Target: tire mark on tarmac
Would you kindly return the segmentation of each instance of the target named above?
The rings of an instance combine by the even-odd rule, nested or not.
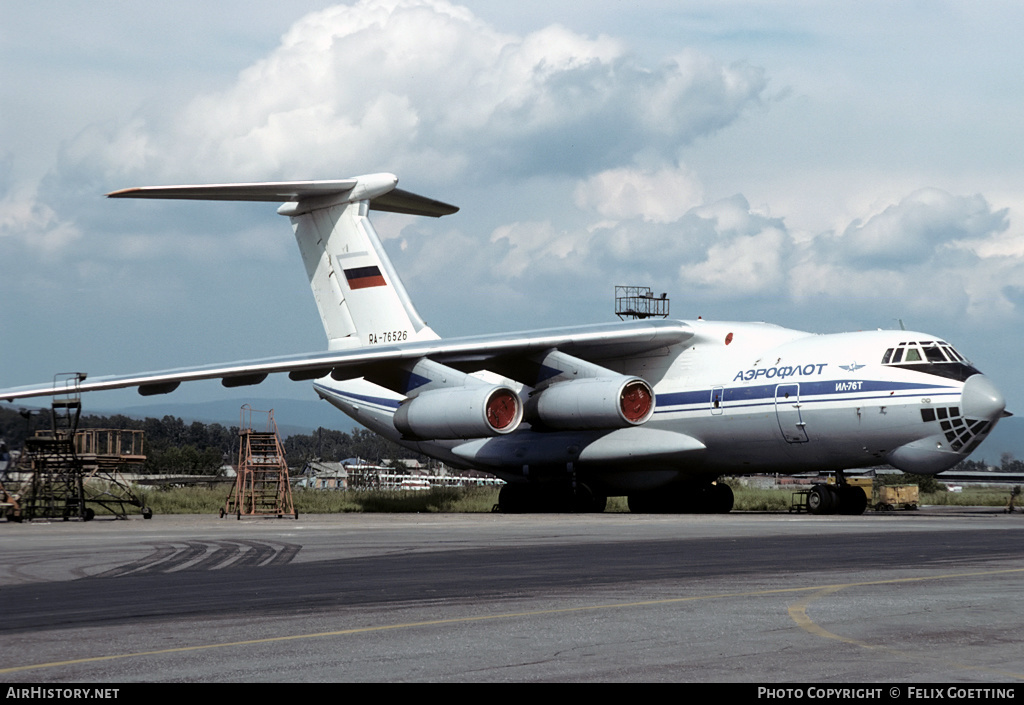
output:
[[[89,577],[107,577],[188,571],[202,571],[233,567],[258,567],[287,564],[301,551],[301,546],[280,542],[266,542],[247,540],[226,540],[222,541],[188,541],[181,544],[153,543],[154,552],[145,557]]]

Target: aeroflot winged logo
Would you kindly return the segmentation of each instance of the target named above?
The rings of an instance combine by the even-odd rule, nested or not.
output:
[[[381,286],[386,286],[386,282],[377,266],[367,266],[344,270],[349,287],[353,290]]]
[[[858,370],[864,367],[866,365],[858,364],[854,362],[848,365],[840,365],[839,367],[844,370],[851,372]]]

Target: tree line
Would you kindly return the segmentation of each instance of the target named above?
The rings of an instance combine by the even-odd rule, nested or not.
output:
[[[141,471],[148,474],[216,474],[222,465],[238,463],[239,427],[195,421],[188,423],[178,417],[167,415],[160,419],[149,417],[141,420],[118,414],[109,416],[83,415],[79,422],[79,429],[92,428],[139,430],[144,431],[146,462]],[[350,433],[326,429],[320,429],[312,434],[295,434],[283,440],[287,464],[294,470],[300,470],[308,460],[319,458],[325,461],[339,461],[355,457],[377,464],[386,459],[425,458],[369,430],[357,428]],[[49,409],[33,410],[29,415],[9,407],[0,406],[0,436],[11,450],[21,450],[26,438],[40,431],[50,431],[52,427]]]

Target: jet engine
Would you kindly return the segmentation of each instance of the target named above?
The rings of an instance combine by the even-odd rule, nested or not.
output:
[[[654,391],[646,381],[638,377],[621,376],[613,378],[585,378],[556,383],[532,394],[526,404],[526,416],[533,424],[538,422],[551,429],[572,430],[607,429],[622,428],[643,425],[653,414],[655,403]]]
[[[481,385],[443,388],[427,391],[403,402],[394,415],[394,426],[406,436],[425,440],[477,438],[495,436],[511,433],[518,427],[523,418],[523,405],[517,394],[506,386]]]

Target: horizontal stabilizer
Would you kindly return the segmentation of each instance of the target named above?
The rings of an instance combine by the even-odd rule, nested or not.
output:
[[[322,202],[326,204],[370,200],[370,208],[374,210],[432,217],[439,217],[457,212],[458,207],[395,188],[398,178],[390,174],[374,174],[340,180],[302,181],[138,187],[119,190],[106,195],[111,198],[173,199],[223,201],[256,201],[285,203]]]

